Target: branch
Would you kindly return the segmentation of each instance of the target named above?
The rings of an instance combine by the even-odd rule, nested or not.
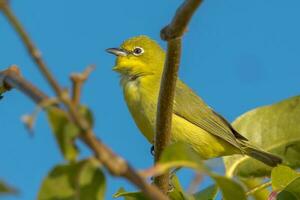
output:
[[[158,162],[163,151],[170,141],[171,133],[171,128],[173,108],[173,104],[175,93],[176,83],[178,75],[179,66],[181,54],[181,39],[192,16],[195,11],[202,1],[200,0],[185,0],[185,2],[180,6],[175,15],[171,23],[161,30],[161,38],[168,42],[166,59],[162,77],[159,96],[158,101],[156,121],[155,151],[155,162]],[[157,186],[164,192],[162,193],[167,193],[169,188],[169,172],[162,175],[157,177],[156,177],[154,181]]]
[[[174,17],[173,18],[172,22],[161,30],[161,38],[164,40],[168,41],[172,39],[179,38],[181,38],[186,30],[188,24],[197,8],[198,8],[202,1],[203,0],[185,0],[185,2],[178,8]]]
[[[164,195],[154,186],[147,183],[145,179],[136,172],[124,159],[117,155],[110,149],[98,139],[95,136],[94,132],[90,128],[80,134],[80,138],[94,153],[99,162],[103,164],[108,170],[112,175],[122,177],[128,180],[136,186],[149,198],[155,200],[167,200],[168,198]],[[39,104],[48,100],[48,97],[26,80],[20,76],[20,72],[16,66],[14,66],[0,72],[0,86],[9,89],[15,88],[23,93],[33,100],[35,103]],[[82,130],[81,124],[77,124],[75,120],[76,125]],[[79,118],[78,120],[83,120]]]
[[[20,69],[19,71],[18,67],[14,65],[3,71],[0,71],[0,88],[1,86],[9,90],[12,88],[15,88],[19,90],[25,94],[32,99],[35,103],[39,104],[41,102],[45,99],[48,99],[48,96],[36,88],[30,83],[23,79],[20,74]]]
[[[95,68],[95,66],[91,65],[92,66],[88,66],[84,71],[85,72],[79,73],[75,73],[71,74],[70,78],[72,82],[72,100],[75,105],[79,105],[80,101],[81,94],[81,90],[84,83],[86,81],[90,74]]]
[[[168,41],[167,56],[164,71],[162,77],[159,97],[157,111],[156,131],[155,144],[155,162],[158,162],[165,147],[169,144],[171,135],[171,124],[173,109],[173,102],[175,91],[178,70],[179,66],[181,49],[181,39],[174,40]],[[159,176],[154,179],[156,185],[166,194],[169,189],[169,173],[166,173],[160,176]]]
[[[57,94],[61,94],[62,90],[57,82],[47,67],[47,66],[43,60],[40,52],[35,46],[26,32],[22,25],[14,14],[10,8],[8,4],[8,0],[0,0],[0,9],[18,34],[26,47],[28,52],[29,53],[41,72],[44,76],[55,92]]]

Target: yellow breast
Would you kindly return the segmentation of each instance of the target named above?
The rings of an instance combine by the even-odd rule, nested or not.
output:
[[[146,138],[147,138],[150,143],[153,143],[154,135],[155,120],[156,116],[155,111],[156,113],[157,101],[158,95],[157,94],[159,89],[157,85],[151,76],[140,77],[135,79],[130,78],[132,77],[122,76],[121,83],[123,87],[124,96],[129,109],[138,127]]]
[[[129,77],[123,76],[121,81],[126,102],[131,113],[138,127],[151,144],[153,143],[155,126],[157,103],[159,88],[159,81],[155,80],[150,76],[141,77],[136,79],[133,79]],[[172,122],[172,134],[171,138],[172,142],[184,142],[190,144],[193,149],[206,159],[235,153],[236,149],[234,148],[226,142],[209,133],[197,126],[174,114]]]

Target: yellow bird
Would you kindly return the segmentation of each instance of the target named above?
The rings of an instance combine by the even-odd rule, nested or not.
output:
[[[190,145],[202,158],[206,159],[235,154],[245,154],[263,162],[270,166],[275,166],[281,162],[280,158],[255,147],[249,143],[245,137],[240,134],[220,115],[214,111],[198,96],[186,85],[179,79],[177,81],[172,120],[172,133],[171,138],[172,142],[184,142]],[[117,56],[116,62],[113,70],[120,73],[124,96],[128,107],[138,127],[151,144],[153,143],[155,134],[156,112],[161,79],[166,55],[164,51],[157,43],[146,36],[138,36],[127,40],[122,44],[120,48],[110,48],[106,51]]]

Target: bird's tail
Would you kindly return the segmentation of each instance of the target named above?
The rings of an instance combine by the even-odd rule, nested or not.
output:
[[[248,156],[252,157],[272,167],[278,166],[277,165],[282,163],[282,159],[278,156],[267,152],[252,146],[248,144],[245,144],[245,146],[243,148]]]

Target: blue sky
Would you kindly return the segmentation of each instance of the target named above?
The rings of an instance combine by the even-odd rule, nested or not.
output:
[[[183,54],[180,72],[180,77],[206,100],[208,104],[231,121],[248,110],[262,105],[271,104],[283,99],[300,94],[300,66],[299,14],[300,1],[292,0],[284,2],[277,0],[270,1],[262,0],[245,1],[233,0],[226,1],[205,1],[196,14],[183,41]],[[114,58],[103,50],[109,47],[116,47],[124,40],[130,37],[142,34],[148,35],[165,47],[165,43],[159,39],[159,30],[169,22],[181,0],[166,1],[156,0],[148,1],[135,0],[121,1],[103,1],[91,0],[87,1],[55,0],[48,1],[28,0],[11,0],[12,8],[21,20],[31,36],[42,52],[45,59],[60,83],[66,87],[70,87],[69,74],[75,71],[82,71],[88,64],[95,64],[97,68],[85,86],[82,101],[94,111],[96,123],[95,130],[100,138],[115,151],[124,157],[136,168],[146,168],[152,164],[152,157],[149,153],[150,146],[139,133],[126,107],[119,84],[119,78],[111,69],[114,63]],[[0,123],[1,129],[0,152],[1,163],[0,168],[0,177],[22,190],[20,196],[3,198],[9,200],[23,199],[28,200],[35,199],[40,184],[43,178],[54,165],[63,161],[48,125],[45,116],[41,114],[36,125],[34,137],[30,137],[20,121],[21,116],[32,111],[35,105],[17,91],[11,91],[0,103]],[[26,53],[22,44],[4,18],[0,15],[0,70],[12,64],[19,65],[24,76],[49,94],[53,94]],[[107,200],[121,186],[132,189],[128,183],[117,178],[108,178]],[[192,175],[189,171],[184,173],[183,183],[187,185]],[[89,155],[89,151],[83,148],[83,156]],[[206,179],[203,185],[210,184]]]

